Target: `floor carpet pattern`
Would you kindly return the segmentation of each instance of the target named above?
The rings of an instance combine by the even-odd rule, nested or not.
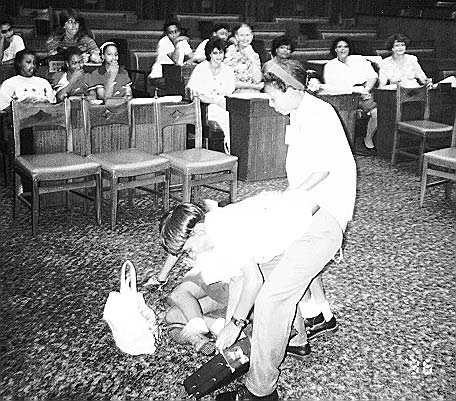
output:
[[[445,200],[442,186],[428,189],[424,207],[418,208],[419,178],[404,166],[391,169],[385,161],[372,157],[357,157],[358,175],[358,190],[355,214],[346,234],[343,262],[330,264],[324,274],[327,294],[341,329],[333,336],[317,338],[311,342],[312,354],[303,362],[287,357],[282,364],[278,389],[282,400],[456,400],[455,280],[455,202]],[[206,361],[189,347],[177,345],[165,336],[153,355],[128,356],[117,349],[107,325],[102,319],[102,311],[109,292],[118,290],[120,269],[122,262],[129,258],[137,266],[139,286],[145,295],[146,302],[158,313],[164,310],[166,297],[182,276],[185,267],[180,265],[173,271],[169,284],[160,291],[151,292],[141,287],[151,272],[159,270],[166,256],[158,241],[158,223],[162,210],[147,197],[137,198],[132,208],[121,205],[117,230],[111,231],[107,220],[100,226],[96,226],[92,213],[85,215],[79,207],[70,212],[57,208],[44,209],[40,219],[39,235],[32,239],[29,212],[22,206],[16,219],[12,219],[10,191],[0,187],[0,274],[1,308],[0,347],[0,398],[14,400],[168,400],[185,398],[182,380]],[[287,181],[280,179],[253,183],[239,182],[239,200],[265,189],[284,189]],[[212,191],[204,191],[203,196],[219,199]]]

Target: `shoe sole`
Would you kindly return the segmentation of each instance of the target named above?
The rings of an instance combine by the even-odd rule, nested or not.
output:
[[[332,335],[336,333],[338,331],[339,327],[337,324],[335,327],[328,329],[322,330],[318,332],[311,336],[307,335],[307,340],[311,340],[319,336],[324,335]]]
[[[289,356],[295,359],[301,360],[305,360],[309,358],[311,356],[311,352],[308,354],[304,355],[300,355],[290,352],[287,351],[287,356]]]

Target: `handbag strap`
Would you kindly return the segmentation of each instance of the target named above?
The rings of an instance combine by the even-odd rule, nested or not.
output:
[[[127,291],[133,293],[137,293],[136,280],[136,271],[134,266],[130,260],[126,260],[122,266],[121,273],[121,278],[120,293],[126,293]],[[127,280],[126,273],[126,268],[128,267],[130,271],[129,280]]]

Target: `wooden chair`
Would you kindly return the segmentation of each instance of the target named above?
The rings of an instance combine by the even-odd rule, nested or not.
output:
[[[83,196],[83,194],[74,191],[78,189],[95,188],[95,211],[97,224],[101,224],[101,170],[99,164],[73,152],[73,143],[72,126],[70,120],[70,102],[67,98],[64,102],[56,105],[43,103],[12,102],[14,145],[15,198],[13,210],[14,217],[20,200],[32,209],[32,233],[36,236],[40,207],[40,195],[65,191],[70,191]],[[66,131],[65,152],[21,155],[21,129],[30,128],[45,127],[47,128],[40,133],[46,136],[56,132],[48,127],[60,127]],[[32,182],[31,199],[29,193],[24,192],[22,181],[23,177]]]
[[[164,211],[169,209],[169,182],[170,174],[169,163],[167,159],[135,148],[135,131],[132,127],[129,102],[125,101],[119,104],[107,105],[90,105],[89,101],[84,99],[83,110],[87,135],[90,140],[88,159],[101,164],[102,178],[108,180],[110,184],[111,214],[111,229],[115,228],[117,220],[118,194],[119,190],[137,188],[149,192],[156,193],[155,184],[162,184],[162,190],[158,193],[162,194]],[[130,205],[132,202],[132,191],[130,191]],[[147,188],[154,184],[154,188]]]
[[[450,197],[452,187],[456,181],[456,115],[452,134],[451,147],[427,152],[423,156],[423,165],[421,183],[420,208],[423,206],[426,188],[445,183],[445,195],[448,200]],[[443,178],[428,184],[428,176],[430,175]]]
[[[181,176],[183,193],[182,202],[190,202],[193,188],[198,189],[199,186],[209,186],[214,189],[230,194],[230,202],[235,202],[237,194],[237,175],[238,157],[223,153],[202,148],[202,133],[200,100],[196,98],[190,103],[181,103],[177,104],[163,103],[156,103],[157,111],[157,117],[159,133],[164,136],[164,128],[171,126],[190,124],[195,126],[195,148],[163,153],[160,155],[170,160],[171,170],[171,175]],[[218,187],[210,186],[210,184],[227,181],[231,184],[229,190]]]
[[[391,165],[394,166],[397,162],[398,156],[403,155],[418,159],[418,172],[422,170],[423,154],[426,150],[436,149],[429,142],[437,140],[445,140],[450,138],[453,127],[450,125],[440,123],[429,120],[430,111],[429,90],[426,85],[418,88],[405,88],[398,85],[396,97],[396,125],[394,133]],[[413,110],[415,117],[417,111],[416,104],[421,104],[419,118],[403,120],[404,110],[406,106],[412,104],[416,107]],[[404,134],[415,138],[415,143],[410,144],[410,137],[408,144],[401,144],[401,139]],[[418,147],[416,144],[416,138],[419,142]],[[410,107],[407,111],[411,112]]]

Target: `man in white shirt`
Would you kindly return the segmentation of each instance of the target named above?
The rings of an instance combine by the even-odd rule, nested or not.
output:
[[[227,42],[229,34],[229,29],[228,25],[221,23],[223,24],[215,24],[212,33],[212,37],[217,37]],[[194,62],[199,63],[206,60],[205,49],[206,45],[210,38],[204,40],[199,44],[194,53],[193,60]]]
[[[0,60],[2,65],[8,63],[12,64],[15,56],[18,51],[25,49],[24,41],[19,35],[15,35],[12,25],[9,20],[4,20],[0,22]]]

